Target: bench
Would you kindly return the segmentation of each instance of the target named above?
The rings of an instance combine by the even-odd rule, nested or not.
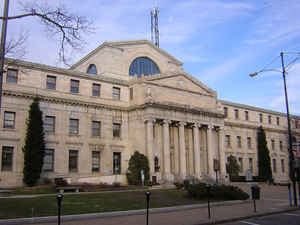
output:
[[[68,186],[64,187],[56,187],[56,190],[61,193],[64,193],[64,191],[72,191],[79,192],[80,187],[79,189],[79,187],[71,186]]]

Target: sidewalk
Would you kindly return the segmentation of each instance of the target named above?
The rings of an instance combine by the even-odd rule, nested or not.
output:
[[[289,204],[287,188],[283,187],[269,186],[264,186],[262,189],[262,200],[256,201],[257,205],[257,213],[254,212],[253,201],[238,201],[218,203],[211,204],[211,219],[208,219],[208,212],[206,204],[155,209],[150,209],[149,222],[150,225],[185,225],[208,224],[214,224],[223,222],[239,220],[257,216],[267,215],[282,212],[292,211],[300,208],[298,208],[289,206]],[[88,214],[68,216],[64,216],[62,219],[62,225],[77,225],[81,224],[88,225],[139,225],[146,224],[145,210],[134,210],[136,211],[116,212],[110,213]],[[44,225],[56,225],[57,217],[49,217],[45,218],[37,218],[10,220],[0,220],[0,224],[40,224],[45,221]],[[248,185],[244,188],[248,189]]]

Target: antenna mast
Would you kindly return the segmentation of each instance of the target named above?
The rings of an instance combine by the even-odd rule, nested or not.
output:
[[[158,7],[153,8],[150,13],[151,17],[151,40],[158,48],[159,46],[159,37],[158,20],[158,14],[159,12]]]

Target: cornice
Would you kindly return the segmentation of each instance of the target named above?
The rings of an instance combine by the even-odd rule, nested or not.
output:
[[[148,107],[163,109],[168,110],[173,110],[188,113],[192,113],[199,114],[205,116],[213,117],[218,118],[224,118],[224,115],[221,113],[210,111],[209,111],[206,109],[201,108],[197,107],[191,107],[190,105],[186,105],[171,103],[165,103],[157,102],[151,101],[153,102],[148,102],[144,104],[140,105],[136,105],[129,107],[129,111],[133,111],[137,109],[144,109]]]

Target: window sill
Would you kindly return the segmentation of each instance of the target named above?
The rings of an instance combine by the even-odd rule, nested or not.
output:
[[[90,136],[90,138],[96,139],[100,139],[102,137],[100,136]]]
[[[5,127],[7,128],[2,128],[2,131],[5,131],[16,132],[16,128],[9,128]]]
[[[80,135],[78,134],[69,134],[69,137],[80,137]]]
[[[113,140],[122,141],[122,138],[120,137],[113,137]]]

